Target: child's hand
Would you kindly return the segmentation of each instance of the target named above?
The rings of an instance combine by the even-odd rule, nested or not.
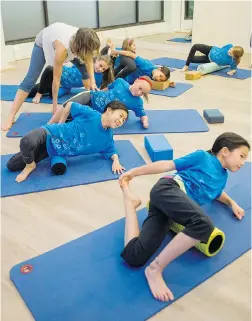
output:
[[[169,83],[169,87],[170,87],[174,88],[175,86],[175,82],[171,82]]]
[[[147,129],[149,126],[148,120],[148,116],[143,116],[142,115],[141,120],[143,127]]]
[[[124,170],[126,170],[125,168],[121,166],[120,162],[118,160],[114,160],[116,161],[113,161],[112,168],[113,173],[116,174],[122,174]]]
[[[124,180],[129,181],[133,179],[134,177],[133,171],[131,170],[129,171],[128,171],[122,174],[119,178],[119,182],[120,186],[121,186],[125,185],[123,183]]]
[[[234,202],[235,203],[232,203],[231,207],[233,212],[237,219],[241,220],[244,216],[245,215],[244,211],[238,204]]]
[[[234,71],[230,71],[226,73],[229,75],[232,76],[235,72]]]

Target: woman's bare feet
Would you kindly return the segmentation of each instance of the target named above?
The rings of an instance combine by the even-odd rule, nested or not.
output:
[[[9,116],[7,120],[4,125],[1,126],[1,129],[4,131],[6,131],[10,129],[15,122],[15,116],[13,117],[14,116]]]
[[[145,270],[145,275],[148,282],[148,284],[153,295],[155,299],[157,299],[161,301],[165,301],[174,300],[174,298],[173,294],[166,285],[162,276],[163,267],[162,267],[154,260]]]
[[[42,96],[43,95],[39,93],[38,92],[32,100],[33,103],[38,104],[40,103],[40,100]]]
[[[188,70],[188,66],[185,65],[182,69],[181,71],[184,72]]]
[[[126,177],[125,179],[122,180],[121,184],[121,188],[124,196],[125,202],[130,202],[134,209],[141,205],[141,200],[137,196],[133,195],[129,188],[129,182]]]
[[[27,179],[27,178],[30,174],[31,172],[35,170],[36,166],[36,163],[34,162],[30,163],[32,164],[27,164],[23,171],[17,176],[15,181],[19,183]]]

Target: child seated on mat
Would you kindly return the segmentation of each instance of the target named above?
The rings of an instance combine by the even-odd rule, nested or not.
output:
[[[94,109],[102,113],[107,104],[112,101],[119,101],[125,104],[129,110],[134,111],[135,115],[140,118],[141,121],[144,128],[148,128],[148,118],[144,110],[142,96],[147,100],[148,98],[147,94],[151,91],[152,83],[150,79],[146,76],[139,78],[131,85],[121,78],[116,80],[108,86],[108,90],[104,91],[95,91],[85,92],[78,94],[70,99],[69,102],[77,102],[83,105],[88,105]],[[68,115],[69,114],[65,112],[64,107],[66,104],[65,102],[62,107],[58,107],[57,111],[52,117],[49,123],[62,123],[66,121]],[[71,121],[71,116],[67,119]]]
[[[21,139],[20,144],[20,152],[10,158],[7,164],[7,168],[12,171],[22,171],[15,179],[19,183],[25,180],[31,172],[35,170],[37,163],[46,158],[59,155],[64,156],[70,156],[87,155],[95,153],[100,153],[104,158],[113,160],[112,169],[113,173],[122,173],[124,169],[120,164],[117,152],[114,143],[112,129],[120,127],[127,119],[128,115],[128,111],[125,105],[117,101],[113,101],[107,104],[102,115],[88,106],[84,106],[77,103],[68,102],[65,108],[69,114],[70,110],[74,121],[64,124],[47,124],[38,129],[32,130]]]
[[[137,267],[144,266],[151,257],[158,249],[167,234],[170,220],[185,226],[184,230],[176,235],[173,239],[145,269],[145,273],[151,292],[156,299],[163,301],[173,300],[174,296],[163,280],[162,273],[166,266],[179,256],[199,242],[206,243],[214,229],[214,225],[200,206],[211,202],[215,199],[230,207],[237,219],[242,219],[244,215],[244,210],[230,197],[224,191],[227,179],[227,171],[236,172],[243,166],[250,150],[250,145],[244,138],[234,133],[224,133],[216,139],[210,151],[198,150],[188,155],[171,161],[159,161],[133,169],[121,175],[119,179],[124,199],[126,220],[125,225],[125,247],[120,255],[130,266]],[[139,199],[131,193],[128,182],[136,176],[169,172],[176,169],[176,174],[167,174],[156,183],[150,193],[149,212],[140,232],[136,213],[136,209],[141,203]]]
[[[85,87],[88,91],[90,88],[90,83],[89,76],[87,72],[85,64],[82,63],[76,58],[72,61],[73,65],[72,67],[67,66],[63,66],[62,71],[60,82],[60,86],[66,89],[66,93],[70,92],[72,88],[78,88]],[[96,83],[98,88],[106,86],[114,80],[114,76],[112,68],[113,64],[108,56],[104,55],[97,58],[94,63],[94,74]],[[44,71],[41,77],[40,83],[36,84],[31,90],[28,97],[34,97],[32,101],[35,103],[39,103],[41,98],[44,94],[48,94],[52,96],[53,69],[54,67],[48,66]],[[107,81],[105,82],[104,77]]]
[[[202,44],[194,44],[191,49],[189,54],[185,65],[182,69],[182,71],[186,71],[191,63],[205,63],[214,62],[220,66],[224,66],[229,65],[231,70],[227,74],[232,76],[236,72],[238,63],[239,64],[244,53],[244,49],[239,46],[234,46],[231,44],[226,45],[220,48],[215,46],[210,46]],[[205,55],[199,56],[195,56],[197,50]]]
[[[149,76],[152,80],[161,82],[170,79],[170,69],[164,65],[159,67],[153,64],[148,60],[141,57],[136,54],[136,49],[135,44],[133,39],[126,38],[124,42],[121,50],[115,50],[115,47],[112,42],[109,42],[110,50],[108,50],[107,54],[112,56],[116,56],[120,55],[120,65],[115,70],[115,74],[116,78],[124,78],[128,83],[132,84],[138,78],[142,76]],[[170,87],[174,87],[175,83],[170,81]]]

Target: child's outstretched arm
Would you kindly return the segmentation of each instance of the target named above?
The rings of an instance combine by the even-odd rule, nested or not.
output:
[[[114,174],[122,174],[125,169],[123,166],[122,167],[119,161],[119,158],[117,154],[113,154],[111,157],[112,161],[113,159],[112,170]]]
[[[130,51],[120,50],[113,50],[112,48],[111,53],[111,55],[121,55],[125,56],[130,57],[133,59],[136,59],[137,55]]]
[[[229,196],[224,192],[222,192],[222,193],[218,199],[217,200],[222,203],[228,206],[230,206],[234,214],[238,219],[242,219],[245,214],[243,209]]]
[[[140,119],[142,123],[143,127],[147,129],[149,126],[148,120],[148,116],[146,115],[141,117],[140,118]]]
[[[155,162],[139,167],[134,168],[121,175],[119,179],[120,184],[120,186],[123,179],[126,178],[128,181],[133,179],[134,177],[139,176],[153,174],[157,174],[166,172],[171,171],[176,169],[174,162],[170,160],[171,161],[159,161]]]

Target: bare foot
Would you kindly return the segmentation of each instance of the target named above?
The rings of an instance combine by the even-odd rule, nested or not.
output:
[[[162,271],[163,269],[155,262],[157,261],[153,261],[145,270],[145,275],[147,279],[150,289],[154,298],[159,300],[161,301],[165,301],[174,300],[174,297],[172,293],[166,285],[163,279],[162,275]]]
[[[184,72],[188,70],[188,66],[185,65],[182,69],[181,71]]]
[[[25,180],[29,176],[31,172],[35,170],[36,166],[36,163],[34,162],[30,164],[27,164],[23,171],[17,176],[15,181],[19,183]]]
[[[38,92],[32,100],[33,103],[38,104],[40,103],[40,100],[42,96],[43,95],[39,93]]]
[[[141,200],[137,196],[133,195],[129,188],[129,182],[127,178],[124,178],[121,183],[121,188],[124,195],[125,201],[126,202],[130,202],[132,206],[136,209],[137,207],[141,205]]]
[[[10,129],[15,121],[14,118],[15,117],[9,116],[5,124],[1,126],[1,129],[4,131],[6,131]]]

